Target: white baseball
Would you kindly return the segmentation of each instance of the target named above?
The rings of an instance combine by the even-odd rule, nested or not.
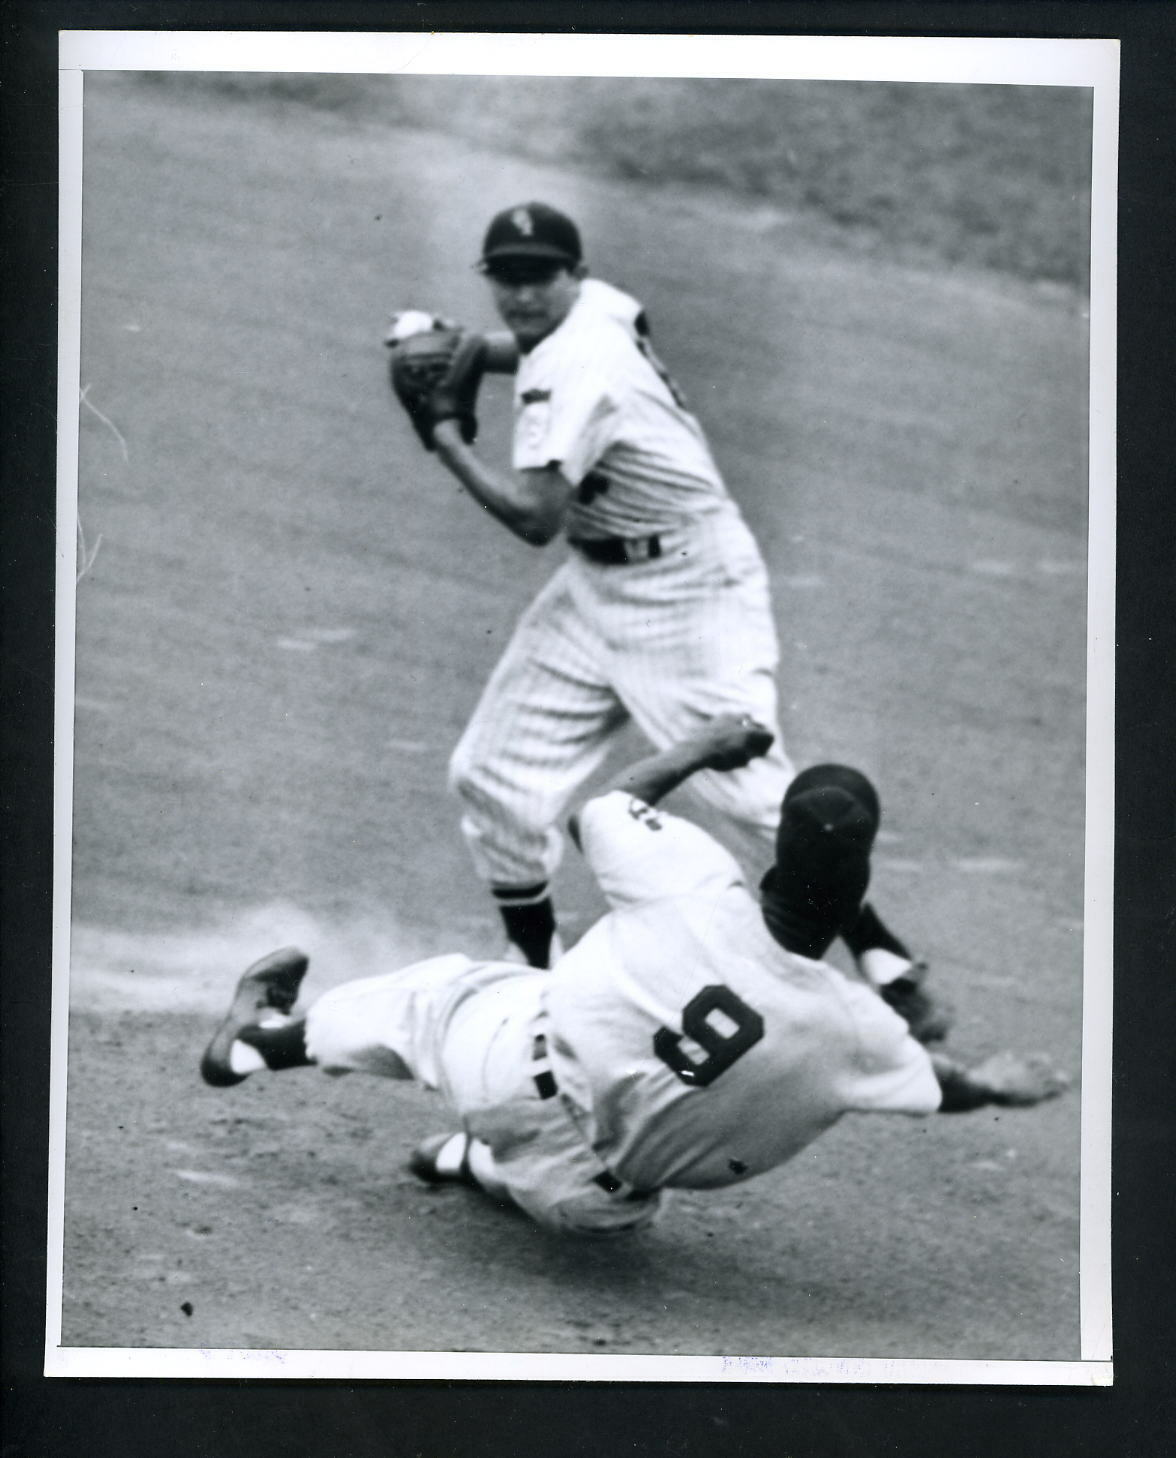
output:
[[[390,343],[398,343],[415,335],[432,330],[436,324],[435,316],[422,310],[410,309],[394,313],[391,317],[386,339]]]

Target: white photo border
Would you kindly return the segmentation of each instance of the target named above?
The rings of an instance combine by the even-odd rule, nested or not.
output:
[[[388,1379],[1008,1385],[1098,1387],[1111,1385],[1111,1028],[1112,1024],[1116,453],[1116,303],[1119,46],[1115,39],[1087,39],[454,33],[217,32],[96,30],[59,32],[59,132],[60,154],[56,648],[54,916],[45,1371],[46,1377]],[[65,1088],[69,987],[74,655],[81,304],[82,95],[86,70],[682,77],[888,81],[1083,87],[1093,91],[1089,417],[1090,504],[1088,573],[1086,853],[1082,1063],[1080,1360],[1074,1361],[980,1361],[766,1357],[626,1357],[524,1354],[85,1348],[61,1346],[64,1231]]]

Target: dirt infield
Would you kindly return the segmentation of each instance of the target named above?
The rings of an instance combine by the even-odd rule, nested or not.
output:
[[[1078,1100],[956,1119],[847,1121],[773,1176],[731,1191],[679,1197],[658,1229],[625,1245],[568,1246],[461,1190],[426,1190],[402,1170],[406,1150],[445,1119],[435,1098],[382,1083],[299,1074],[218,1093],[198,1081],[198,1050],[244,964],[279,942],[299,941],[312,955],[308,992],[432,952],[496,948],[498,935],[468,865],[444,782],[446,758],[517,613],[557,560],[514,542],[463,498],[392,411],[379,339],[387,310],[410,303],[489,323],[489,303],[470,265],[489,213],[524,196],[544,196],[580,218],[593,270],[639,294],[767,556],[776,591],[784,734],[793,759],[858,762],[881,786],[886,818],[874,882],[956,1006],[961,1052],[1043,1048],[1077,1076],[1080,1060],[1086,560],[1086,319],[1081,296],[979,273],[909,269],[811,248],[780,219],[726,211],[714,196],[576,176],[464,145],[273,102],[178,91],[90,73],[86,101],[80,517],[93,559],[78,588],[74,840],[63,1344],[77,1346],[1070,1359],[1078,1358]],[[569,860],[558,886],[573,936],[600,908],[582,869]],[[490,381],[481,415],[486,453],[504,454],[507,393]]]

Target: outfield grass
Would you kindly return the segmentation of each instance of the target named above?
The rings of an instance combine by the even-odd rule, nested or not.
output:
[[[167,84],[207,86],[237,94],[250,92],[394,125],[437,130],[529,158],[610,176],[716,188],[824,226],[831,238],[891,257],[964,265],[1085,287],[1088,280],[1091,94],[1082,89],[1015,86],[608,78],[401,77],[232,74],[166,77]]]

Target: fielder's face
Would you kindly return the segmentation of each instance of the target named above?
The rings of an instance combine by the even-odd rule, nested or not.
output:
[[[527,264],[504,261],[486,270],[498,312],[523,353],[528,352],[556,329],[564,321],[579,296],[582,269],[558,265],[533,262]]]

